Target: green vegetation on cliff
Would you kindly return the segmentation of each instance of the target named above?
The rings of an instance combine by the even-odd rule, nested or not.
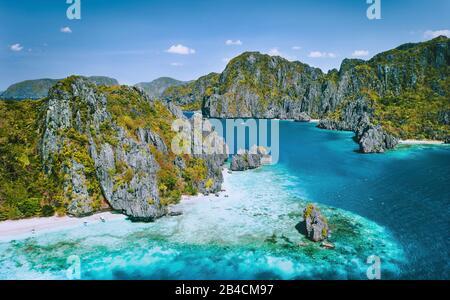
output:
[[[202,102],[202,111],[208,117],[243,117],[297,119],[301,113],[307,113],[310,117],[344,122],[344,128],[354,128],[365,113],[372,124],[380,124],[387,133],[399,138],[448,140],[450,136],[449,122],[450,110],[450,41],[447,37],[441,36],[429,41],[414,44],[410,43],[379,54],[367,61],[359,59],[344,59],[339,70],[332,70],[327,73],[299,62],[292,62],[277,56],[270,56],[255,52],[246,52],[231,60],[223,72],[213,76],[214,80],[209,80],[207,90],[202,83],[202,78],[187,85],[168,90],[164,100],[180,103],[187,108],[197,108]],[[364,98],[370,111],[365,111],[353,103]]]
[[[200,102],[191,102],[193,103],[189,103],[182,106],[181,107],[183,111],[200,111],[202,108],[202,103]]]
[[[114,87],[99,87],[100,91],[106,95],[108,100],[108,108],[117,124],[125,128],[130,136],[136,138],[136,130],[140,128],[145,129],[147,128],[161,137],[165,145],[169,148],[176,133],[170,129],[175,117],[159,100],[149,101],[144,101],[142,96],[134,89],[122,86],[116,86]],[[151,150],[160,167],[158,174],[158,186],[161,198],[161,204],[166,205],[177,203],[180,199],[182,194],[194,195],[198,193],[197,187],[199,183],[206,180],[207,172],[205,163],[202,159],[194,158],[188,155],[184,155],[183,159],[187,166],[184,170],[180,170],[174,163],[176,156],[170,149],[165,154],[152,145]]]
[[[181,85],[173,86],[168,87],[164,92],[161,97],[163,100],[172,102],[177,105],[181,106],[183,110],[190,111],[200,110],[203,105],[204,99],[213,95],[215,91],[214,88],[218,84],[219,74],[215,73],[211,73],[198,79]]]
[[[314,78],[322,75],[321,70],[313,68],[299,62],[291,62],[279,57],[274,57],[256,52],[247,52],[231,60],[220,77],[220,82],[218,88],[218,92],[228,100],[229,113],[234,114],[239,114],[239,111],[245,110],[248,106],[249,96],[253,97],[258,100],[257,110],[261,115],[272,105],[278,106],[283,105],[283,98],[287,95],[298,102],[301,98],[303,92],[294,88],[298,83],[303,82],[306,87]]]
[[[368,100],[369,104],[373,110],[373,123],[381,125],[389,133],[401,139],[436,139],[445,140],[450,134],[448,121],[443,120],[442,116],[450,113],[450,68],[449,64],[450,54],[449,39],[445,37],[439,37],[430,41],[414,44],[406,44],[394,49],[379,54],[368,61],[356,60],[344,60],[340,73],[352,78],[354,88],[338,106],[335,110],[327,114],[326,117],[333,120],[342,120],[345,114],[344,109],[359,96]]]
[[[435,94],[430,91],[415,90],[415,91],[406,92],[399,96],[386,96],[381,99],[377,98],[373,101],[374,111],[374,122],[381,124],[384,129],[389,133],[402,139],[420,139],[443,140],[450,136],[450,128],[448,123],[441,121],[440,116],[446,112],[450,112],[450,107],[449,98]]]
[[[46,216],[53,215],[55,211],[64,213],[62,194],[62,187],[56,182],[48,178],[43,172],[38,147],[39,147],[40,127],[44,100],[38,101],[24,101],[20,102],[8,101],[0,101],[0,151],[0,220],[24,218],[34,216]]]
[[[208,175],[210,171],[204,159],[187,155],[178,157],[169,150],[175,133],[170,128],[175,117],[162,102],[150,100],[137,89],[125,86],[96,86],[82,77],[72,76],[59,82],[50,90],[49,97],[35,101],[0,101],[0,158],[0,220],[32,217],[70,214],[76,216],[91,214],[110,206],[138,220],[152,220],[164,214],[166,206],[178,202],[183,194],[195,195],[204,186],[212,187],[214,182]]]
[[[415,44],[406,44],[376,56],[367,63],[374,75],[376,67],[382,75],[380,81],[384,80],[385,86],[384,91],[378,94],[373,90],[369,92],[369,98],[373,101],[375,120],[382,125],[385,130],[394,135],[404,139],[410,138],[425,139],[439,139],[443,140],[450,135],[449,124],[441,119],[441,114],[450,114],[450,55],[449,38],[439,37],[431,41]]]

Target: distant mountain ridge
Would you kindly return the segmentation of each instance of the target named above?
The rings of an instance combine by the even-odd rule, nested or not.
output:
[[[118,80],[110,77],[104,76],[89,76],[91,77],[86,77],[88,81],[92,82],[93,83],[98,86],[110,86],[119,85],[119,84]]]
[[[27,80],[16,83],[10,86],[7,90],[0,94],[0,99],[11,100],[19,100],[30,99],[35,100],[47,97],[49,89],[62,79],[53,79],[43,78],[45,79]],[[102,85],[109,86],[118,85],[119,83],[116,79],[104,76],[92,76],[84,78],[98,86]]]
[[[135,85],[135,87],[139,87],[140,88],[152,99],[161,97],[167,88],[175,86],[180,86],[186,84],[187,84],[187,82],[181,81],[168,77],[161,77],[149,82],[142,82]]]
[[[2,99],[14,100],[33,99],[38,99],[46,97],[50,88],[59,80],[45,78],[47,79],[27,80],[16,83],[8,87],[7,90],[2,93],[1,96]]]

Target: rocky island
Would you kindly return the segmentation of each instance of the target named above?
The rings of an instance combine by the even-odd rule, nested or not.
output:
[[[242,149],[238,151],[238,153],[232,156],[230,168],[233,171],[242,171],[254,169],[259,168],[264,162],[264,160],[267,156],[267,151],[263,146],[258,147],[254,146],[249,150],[244,150]]]
[[[317,242],[323,241],[328,238],[329,232],[328,222],[326,218],[321,214],[319,210],[316,206],[312,204],[308,204],[306,208],[304,209],[303,214],[302,229],[307,237],[312,241]]]

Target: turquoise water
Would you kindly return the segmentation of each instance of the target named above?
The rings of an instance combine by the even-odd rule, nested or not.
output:
[[[357,153],[358,145],[352,142],[353,133],[323,131],[308,124],[282,123],[280,132],[283,143],[281,164],[298,177],[297,188],[304,190],[306,198],[322,203],[350,211],[373,221],[389,230],[404,250],[407,263],[401,266],[401,278],[449,279],[450,229],[450,146],[403,146],[399,149],[382,155],[362,155]],[[300,126],[302,133],[295,139],[290,139]]]
[[[74,255],[81,259],[81,279],[366,279],[367,257],[374,255],[381,257],[381,278],[448,279],[450,186],[448,185],[450,156],[450,147],[407,147],[381,155],[362,155],[355,152],[357,145],[353,142],[351,133],[317,130],[313,124],[280,122],[281,139],[279,164],[252,171],[225,176],[225,192],[219,197],[209,196],[202,199],[183,202],[181,206],[185,213],[181,216],[161,219],[152,224],[136,224],[123,219],[36,235],[24,240],[0,243],[0,279],[66,278],[67,258]],[[331,224],[331,240],[337,248],[328,250],[306,240],[295,228],[301,220],[301,212],[307,202],[318,203]]]

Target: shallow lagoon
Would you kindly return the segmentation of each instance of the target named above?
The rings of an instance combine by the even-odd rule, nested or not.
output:
[[[367,256],[378,255],[382,262],[382,278],[449,278],[448,268],[450,188],[448,184],[450,156],[450,150],[447,146],[407,147],[382,155],[362,155],[355,152],[357,145],[353,142],[351,133],[324,131],[315,128],[313,124],[281,122],[280,164],[249,172],[227,175],[225,185],[227,191],[218,198],[213,196],[183,202],[184,215],[161,219],[151,224],[135,224],[125,220],[119,220],[34,236],[29,239],[0,244],[0,278],[66,278],[67,257],[74,255],[81,257],[81,279],[329,279],[366,279]],[[327,250],[305,240],[296,229],[305,203],[311,201],[319,204],[332,225],[332,235],[330,239],[337,247],[333,250]]]

